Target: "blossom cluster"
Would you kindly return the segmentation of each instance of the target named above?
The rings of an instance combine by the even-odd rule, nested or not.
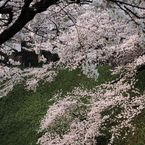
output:
[[[5,96],[12,90],[14,86],[23,81],[24,82],[25,82],[24,86],[26,90],[31,90],[36,91],[37,85],[38,87],[38,82],[41,82],[39,81],[44,80],[44,84],[46,82],[50,82],[54,80],[54,79],[57,75],[57,71],[55,71],[51,70],[53,66],[53,63],[51,63],[47,65],[42,66],[44,67],[42,68],[27,68],[23,70],[22,70],[19,68],[15,67],[9,68],[5,66],[0,69],[0,79],[1,87],[0,94],[0,98]],[[4,77],[3,75],[8,75]]]
[[[113,144],[114,140],[115,139],[122,136],[122,130],[125,128],[129,128],[125,135],[121,138],[125,138],[131,129],[132,136],[135,130],[134,123],[133,125],[132,121],[144,108],[145,103],[144,101],[145,95],[131,97],[127,91],[129,90],[133,92],[137,95],[139,92],[137,88],[133,88],[134,80],[134,72],[128,65],[126,73],[122,78],[115,83],[111,82],[94,88],[92,90],[88,90],[80,87],[76,88],[71,92],[67,93],[63,100],[62,97],[58,97],[63,94],[59,92],[55,96],[54,94],[54,99],[57,100],[48,110],[46,114],[42,120],[38,132],[41,132],[45,130],[45,133],[38,139],[38,143],[42,145],[53,144],[60,145],[67,144],[65,145],[74,144],[78,145],[81,144],[94,145],[97,143],[96,138],[103,134],[99,130],[106,130],[107,120],[109,120],[118,125],[112,125],[110,130],[111,136],[109,144]],[[101,113],[108,109],[112,110],[112,112],[106,115],[102,116]],[[81,101],[83,97],[87,98],[89,95],[88,102],[86,104]],[[62,128],[61,128],[56,129],[57,124],[62,125]],[[130,75],[130,84],[127,80],[124,84],[124,82]],[[114,108],[120,107],[120,112],[118,111],[116,112]],[[80,106],[85,106],[85,110]],[[112,115],[115,115],[115,117],[111,118]],[[126,96],[123,95],[125,92]],[[64,126],[68,129],[63,128]],[[83,119],[80,118],[83,116]],[[65,130],[62,132],[60,131]],[[67,123],[67,128],[66,126]]]
[[[96,65],[95,64],[91,64],[88,62],[84,63],[86,64],[82,64],[82,68],[83,74],[87,75],[88,78],[93,78],[96,82],[99,76],[98,70],[96,69]]]
[[[42,43],[41,44],[41,48],[58,54],[60,58],[59,64],[65,66],[76,68],[76,67],[81,65],[85,61],[89,60],[96,63],[98,65],[110,64],[117,65],[124,64],[128,63],[131,58],[129,58],[130,54],[134,54],[133,58],[142,54],[143,50],[143,44],[141,40],[139,29],[140,29],[140,25],[137,25],[133,22],[129,22],[123,19],[112,18],[111,14],[113,10],[107,9],[96,12],[94,8],[89,6],[84,5],[84,10],[76,8],[76,6],[72,6],[72,9],[65,9],[63,10],[69,13],[72,20],[68,19],[65,15],[63,20],[62,16],[61,19],[53,18],[53,21],[62,28],[60,28],[58,36],[54,39],[50,39]],[[74,7],[81,13],[79,15],[74,12]],[[138,49],[140,53],[135,53],[134,49]],[[135,27],[130,27],[132,23]],[[104,2],[96,1],[101,4]],[[61,22],[65,20],[65,24]],[[138,44],[138,48],[134,45]],[[51,13],[49,11],[44,13]],[[141,23],[144,21],[140,22]]]

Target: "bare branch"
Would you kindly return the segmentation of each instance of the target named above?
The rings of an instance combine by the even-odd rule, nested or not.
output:
[[[134,5],[124,2],[116,0],[106,0],[108,1],[115,2],[113,3],[118,3],[126,5],[137,8],[142,9],[144,9],[145,11],[145,8],[143,7],[141,7]]]

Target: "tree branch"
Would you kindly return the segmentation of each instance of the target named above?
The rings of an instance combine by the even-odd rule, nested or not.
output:
[[[34,18],[36,14],[44,11],[50,6],[56,3],[59,0],[41,0],[41,1],[36,3],[31,7],[29,7],[32,1],[33,0],[25,0],[24,3],[24,4],[22,8],[21,13],[18,18],[13,24],[13,25],[8,28],[1,33],[0,36],[0,45],[2,44],[8,40],[12,37],[18,32],[30,21]]]
[[[126,5],[140,9],[144,9],[145,11],[145,8],[143,7],[141,7],[134,5],[124,2],[117,0],[106,0],[108,1],[115,2],[113,3],[118,3]]]

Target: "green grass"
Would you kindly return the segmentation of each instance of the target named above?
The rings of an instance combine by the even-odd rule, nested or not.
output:
[[[130,129],[126,127],[127,128],[123,128],[121,132],[121,136],[117,139],[114,140],[113,145],[145,145],[145,109],[143,109],[141,113],[139,115],[135,116],[133,120],[132,119],[132,124],[134,125],[136,129],[134,133],[134,135],[132,135],[132,132],[128,132]],[[108,108],[101,113],[102,117],[106,115],[110,115],[112,112],[112,111],[114,112],[113,115],[111,115],[109,119],[105,121],[105,129],[103,130],[100,129],[100,132],[104,134],[96,138],[97,142],[98,142],[97,145],[108,145],[109,141],[111,137],[111,135],[110,130],[112,126],[117,125],[117,122],[112,121],[115,116],[119,113],[121,112],[122,108],[121,108],[118,106],[110,109]],[[135,79],[134,87],[138,89],[139,89],[140,94],[132,93],[130,89],[128,92],[130,95],[130,97],[138,96],[138,97],[144,93],[145,89],[145,70],[142,70],[142,71],[136,74]],[[127,131],[128,133],[128,135],[123,139],[122,139]],[[126,96],[126,94],[123,95]]]
[[[55,94],[60,90],[62,91],[61,97],[63,98],[67,92],[71,92],[74,88],[74,87],[78,87],[83,86],[83,88],[91,89],[99,85],[116,79],[120,75],[111,75],[110,69],[115,69],[110,66],[98,66],[97,68],[100,75],[97,81],[90,79],[83,75],[80,68],[70,71],[68,69],[60,70],[57,76],[53,82],[49,83],[44,83],[44,81],[40,82],[36,92],[30,91],[25,91],[24,86],[25,82],[22,82],[14,87],[13,91],[9,92],[7,96],[0,99],[0,134],[1,138],[0,141],[0,145],[36,145],[37,139],[42,136],[43,132],[39,134],[35,131],[39,128],[40,121],[44,116],[49,107],[55,102],[49,101],[53,96]],[[140,114],[134,118],[133,123],[137,128],[134,137],[130,134],[124,139],[119,138],[118,140],[115,140],[114,145],[145,145],[145,108]],[[56,125],[51,128],[52,131],[57,130],[55,131],[61,134],[66,133],[71,122],[77,115],[81,120],[85,120],[85,114],[81,114],[78,112],[85,112],[86,106],[82,105],[75,109],[70,119],[64,118],[56,121]],[[101,115],[103,116],[111,114],[112,110],[114,113],[106,122],[106,129],[101,132],[104,133],[104,136],[99,136],[96,140],[98,141],[98,145],[107,145],[111,136],[109,131],[112,126],[117,124],[111,120],[121,111],[120,107],[109,109],[104,110]],[[145,87],[145,76],[144,78],[145,71],[143,70],[136,75],[137,82],[135,83],[135,87],[139,89],[142,94]],[[85,104],[89,104],[90,96],[80,97],[80,102]],[[121,134],[124,135],[128,128],[124,128]],[[66,120],[66,123],[63,121]],[[61,121],[62,123],[60,127]]]
[[[140,72],[136,75],[136,80],[139,80],[135,83],[135,87],[139,89],[141,94],[145,91],[145,70],[144,70]]]
[[[97,85],[100,85],[106,82],[108,82],[114,80],[119,77],[119,74],[111,75],[112,72],[109,70],[113,70],[115,68],[112,66],[99,66],[95,67],[97,68],[99,73],[99,77],[97,83]]]
[[[145,145],[145,109],[143,109],[141,113],[135,117],[133,121],[132,122],[136,128],[136,129],[133,136],[131,134],[127,136],[127,137],[124,141],[124,145]]]
[[[126,139],[124,139],[124,145],[145,145],[145,109],[143,109],[141,113],[139,115],[135,116],[132,122],[136,128],[135,132],[133,136],[131,134],[126,137]],[[136,81],[137,80],[135,84],[134,83],[135,88],[138,88],[141,95],[142,94],[143,94],[145,90],[145,70],[140,71],[142,72],[137,73],[137,75],[135,77]]]
[[[128,133],[128,134],[125,139],[122,139],[123,135],[124,136],[125,132],[127,132],[131,129],[127,128],[123,128],[121,134],[122,136],[117,139],[114,141],[114,145],[145,145],[145,109],[143,109],[141,113],[135,117],[134,118],[132,121],[132,125],[133,123],[136,129],[134,133],[134,135],[132,135],[132,132]]]
[[[116,116],[121,113],[122,109],[120,106],[114,107],[112,109],[111,105],[110,107],[101,112],[102,119],[105,115],[110,115],[110,116],[104,123],[101,127],[100,129],[100,133],[104,134],[102,135],[101,135],[96,138],[97,142],[98,145],[108,145],[109,141],[110,143],[111,134],[110,130],[112,126],[115,126],[120,123],[118,123],[114,121],[115,117]],[[112,113],[113,112],[115,113]],[[105,129],[102,129],[103,128]]]
[[[7,96],[0,99],[0,137],[1,137],[0,141],[0,145],[35,145],[37,141],[37,139],[43,134],[39,134],[35,131],[39,128],[40,122],[40,121],[44,116],[50,105],[54,103],[53,101],[49,101],[55,93],[56,94],[60,89],[62,92],[61,98],[62,97],[68,92],[72,91],[74,87],[79,87],[82,85],[84,88],[91,89],[96,86],[106,82],[106,81],[110,81],[116,78],[118,76],[111,76],[111,74],[110,69],[114,69],[112,67],[108,66],[101,66],[97,67],[97,69],[100,74],[97,82],[92,79],[87,78],[86,76],[82,74],[81,69],[78,68],[72,71],[67,70],[69,69],[61,70],[60,69],[59,73],[53,82],[42,84],[45,82],[41,81],[39,86],[36,91],[37,92],[30,91],[26,91],[24,88],[24,82],[21,83],[15,86],[13,90],[9,92]],[[89,103],[88,99],[84,97],[79,100],[84,103]],[[79,111],[85,109],[85,106],[83,106],[74,111],[74,113]],[[84,119],[84,116],[80,116],[80,119]],[[67,128],[66,124],[63,125]],[[61,129],[65,132],[65,130]],[[62,130],[58,130],[58,132],[60,131]]]
[[[0,101],[0,134],[1,138],[0,143],[2,145],[18,145],[35,144],[38,136],[36,132],[36,130],[39,124],[39,121],[43,116],[49,104],[49,102],[46,106],[42,101],[44,101],[45,99],[46,103],[50,96],[43,96],[39,93],[27,92],[24,90],[23,85],[17,85],[12,92],[9,93],[7,97],[2,98]]]

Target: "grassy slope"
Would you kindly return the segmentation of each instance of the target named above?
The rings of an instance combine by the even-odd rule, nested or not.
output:
[[[80,70],[81,69],[72,70],[74,71],[62,70],[60,71],[54,82],[44,84],[39,86],[36,92],[28,91],[27,93],[24,87],[24,82],[16,86],[15,87],[7,96],[0,99],[0,145],[35,145],[40,135],[35,131],[39,128],[40,121],[46,113],[48,107],[54,103],[49,101],[49,100],[58,90],[62,90],[63,92],[62,96],[66,94],[69,90],[69,93],[74,87],[78,87],[81,83],[86,88],[90,89],[97,85],[99,85],[104,82],[112,80],[116,78],[116,76],[111,76],[109,70],[112,67],[108,66],[103,66],[105,67],[98,67],[100,75],[98,81],[96,82],[92,79],[88,79],[84,74],[83,76]],[[122,144],[128,144],[129,141],[131,145],[131,140],[127,139],[126,139],[125,143]],[[144,116],[143,114],[141,118],[142,124],[144,124]],[[138,121],[135,121],[138,125],[139,126]],[[141,134],[145,135],[145,131]],[[138,74],[138,76],[140,75],[142,74]],[[140,140],[140,136],[138,140]],[[144,127],[145,129],[145,124]]]
[[[128,135],[123,140],[122,138],[125,134],[125,133],[129,131],[129,129],[127,128],[123,128],[120,137],[114,141],[113,145],[145,145],[145,109],[143,109],[141,113],[135,117],[133,121],[132,122],[134,125],[136,129],[133,136],[132,137],[132,132],[128,133]],[[113,122],[109,120],[105,122],[108,124],[104,127],[106,127],[106,130],[101,133],[106,134],[97,138],[97,145],[108,145],[110,137],[111,137],[111,133],[109,131],[112,126],[116,125],[116,122]],[[142,71],[136,75],[135,79],[138,80],[135,84],[134,87],[139,89],[140,95],[141,93],[142,95],[145,90],[145,70]],[[111,114],[112,111],[114,111],[114,114],[110,117],[111,119],[115,117],[115,114],[118,114],[121,110],[121,108],[117,107],[115,107],[114,110],[108,108],[102,112],[102,116]],[[134,94],[133,94],[129,92],[131,97],[134,97]]]
[[[116,141],[115,145],[145,145],[145,109],[143,109],[142,112],[143,113],[141,113],[135,117],[133,121],[132,121],[134,125],[136,128],[136,130],[133,136],[130,134],[128,135],[126,139],[122,140],[123,139],[116,140]],[[135,76],[136,80],[139,80],[135,83],[135,87],[139,89],[140,90],[140,94],[144,94],[143,93],[145,90],[145,70],[142,71]],[[123,135],[125,132],[124,130]]]
[[[135,117],[134,121],[133,119],[133,123],[134,123],[136,128],[136,132],[135,132],[134,136],[129,136],[125,141],[126,145],[145,145],[145,108],[144,110],[143,108],[142,113]],[[138,80],[135,85],[135,87],[137,87],[140,91],[141,95],[144,92],[145,88],[145,70],[141,71],[141,72],[137,74],[136,79]]]

